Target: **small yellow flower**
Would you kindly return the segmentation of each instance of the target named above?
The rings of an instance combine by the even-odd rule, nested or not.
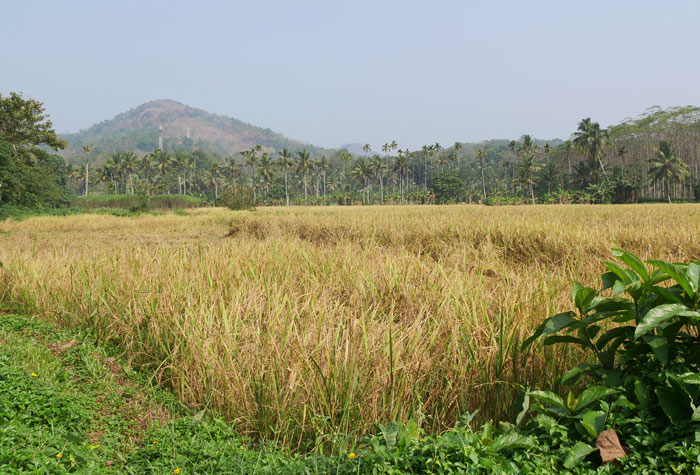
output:
[[[155,439],[152,443],[155,445],[158,444],[158,443]]]
[[[350,452],[352,453],[349,453],[348,457],[349,459],[353,459],[356,458],[356,454],[354,452]]]
[[[60,460],[62,457],[63,456],[62,453],[58,453],[57,455],[56,453],[56,458]]]
[[[181,470],[180,468],[175,468],[174,470],[174,474],[179,474]]]
[[[38,374],[33,372],[33,373],[30,374],[31,377],[37,377],[38,375]]]

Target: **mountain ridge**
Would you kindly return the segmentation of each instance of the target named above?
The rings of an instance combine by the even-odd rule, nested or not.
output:
[[[287,137],[268,128],[259,127],[228,116],[211,113],[203,109],[190,106],[171,99],[157,99],[139,105],[108,119],[74,133],[60,134],[61,138],[68,140],[68,147],[60,154],[69,159],[83,155],[82,146],[87,144],[95,148],[90,154],[98,160],[119,151],[130,150],[140,154],[148,153],[158,148],[158,126],[163,125],[163,143],[165,151],[191,151],[197,148],[209,153],[217,153],[223,156],[231,155],[260,144],[265,152],[276,152],[285,147],[293,151],[305,148],[312,150],[323,150],[318,147]]]

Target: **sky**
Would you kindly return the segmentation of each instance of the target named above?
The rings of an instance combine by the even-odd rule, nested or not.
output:
[[[349,142],[371,143],[375,149],[395,139],[401,148],[415,149],[426,143],[474,142],[494,138],[517,138],[526,133],[542,139],[567,138],[581,119],[588,116],[606,126],[640,114],[650,106],[700,105],[700,1],[631,1],[469,1],[362,1],[231,1],[28,0],[1,3],[0,93],[20,91],[43,102],[58,132],[76,132],[153,99],[170,99],[277,131],[290,138],[333,149]]]

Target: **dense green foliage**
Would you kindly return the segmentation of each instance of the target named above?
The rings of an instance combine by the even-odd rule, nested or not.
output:
[[[195,197],[184,195],[156,195],[152,196],[142,195],[93,195],[86,197],[77,197],[74,202],[74,207],[88,209],[113,208],[130,210],[138,206],[145,200],[145,209],[160,210],[166,210],[184,208],[192,208],[202,206],[204,203],[202,199]]]
[[[67,188],[68,170],[63,159],[59,156],[50,154],[37,146],[46,145],[54,149],[64,148],[65,142],[57,138],[50,122],[44,114],[43,104],[33,99],[24,99],[20,94],[12,93],[7,97],[0,96],[0,208],[7,210],[17,207],[24,208],[54,208],[68,205],[75,195]]]

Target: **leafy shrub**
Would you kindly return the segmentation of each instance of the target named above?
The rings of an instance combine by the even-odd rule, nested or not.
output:
[[[225,191],[221,196],[221,202],[227,207],[233,210],[247,210],[254,209],[255,205],[254,193],[252,187],[237,185],[239,186],[234,186]]]
[[[132,213],[137,213],[144,212],[148,211],[149,207],[149,197],[144,194],[137,195],[136,201],[132,205],[129,210]]]
[[[683,456],[700,463],[698,446],[690,453],[678,448],[696,444],[696,434],[700,427],[700,314],[700,263],[676,264],[658,260],[642,261],[630,253],[615,248],[612,253],[623,263],[606,262],[607,272],[601,276],[602,285],[599,290],[574,282],[572,298],[576,311],[563,312],[548,318],[523,345],[525,350],[539,338],[544,338],[544,345],[563,344],[577,345],[594,356],[593,363],[576,366],[560,378],[560,383],[570,385],[585,381],[595,384],[576,396],[570,391],[566,400],[555,393],[543,391],[527,391],[518,423],[522,421],[532,397],[538,404],[534,424],[540,432],[556,436],[557,441],[570,437],[573,429],[578,434],[577,448],[572,450],[570,465],[597,450],[590,445],[606,426],[621,432],[629,444],[638,444],[634,451],[646,454],[641,458],[637,453],[637,462],[644,464],[644,457],[655,458],[654,450],[663,450],[671,440],[676,443],[674,455],[666,453],[661,460],[675,470],[684,464]]]
[[[465,195],[465,186],[464,182],[460,177],[457,171],[452,170],[450,171],[445,171],[438,174],[433,181],[433,187],[435,194],[435,198],[438,203],[453,202],[458,202],[463,200]]]

